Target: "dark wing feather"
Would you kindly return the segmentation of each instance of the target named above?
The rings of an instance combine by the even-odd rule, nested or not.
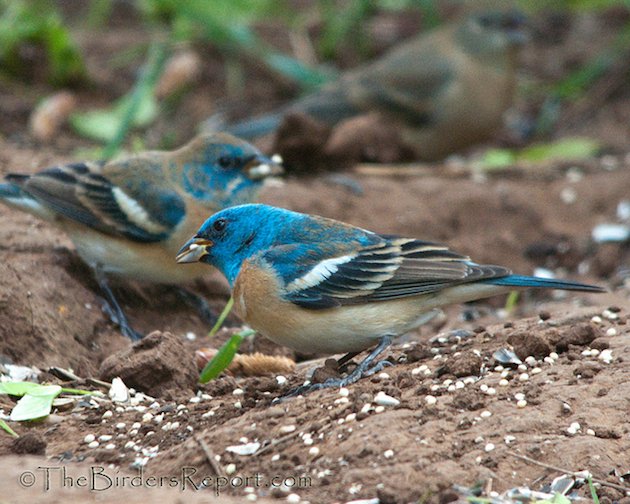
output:
[[[285,297],[294,303],[307,308],[317,309],[349,304],[384,301],[437,292],[447,287],[478,280],[500,277],[510,274],[509,270],[501,267],[478,265],[469,261],[468,257],[456,253],[441,245],[418,240],[383,236],[384,241],[339,258],[322,258],[318,261],[314,259],[311,269],[303,276],[287,284]]]
[[[70,219],[107,234],[123,236],[139,242],[153,242],[165,239],[184,216],[185,204],[178,194],[170,190],[160,190],[149,180],[144,180],[141,176],[136,184],[130,183],[123,189],[112,182],[101,173],[103,164],[97,163],[77,163],[47,169],[31,176],[15,175],[8,175],[7,180],[21,187],[27,194],[65,218]]]

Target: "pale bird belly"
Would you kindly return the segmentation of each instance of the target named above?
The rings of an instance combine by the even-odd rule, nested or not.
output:
[[[101,265],[104,272],[125,278],[154,283],[176,284],[188,282],[212,271],[206,264],[197,263],[182,265],[176,263],[175,258],[177,250],[162,247],[157,244],[145,244],[124,240],[87,229],[83,226],[66,225],[64,229],[73,242],[80,257],[90,266]],[[182,238],[180,246],[186,241]],[[177,239],[172,241],[177,244]]]

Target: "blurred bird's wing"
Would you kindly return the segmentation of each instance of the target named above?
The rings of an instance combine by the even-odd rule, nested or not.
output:
[[[80,223],[107,234],[126,237],[139,242],[155,242],[167,238],[185,215],[185,203],[179,195],[169,187],[162,188],[157,184],[158,166],[153,167],[154,174],[144,173],[143,166],[134,167],[128,160],[118,163],[79,163],[53,167],[32,175],[10,174],[6,177],[7,181],[21,188],[24,193],[61,216]],[[112,177],[106,175],[112,166]]]
[[[447,287],[469,282],[500,277],[510,274],[509,270],[501,267],[480,265],[470,262],[468,258],[449,250],[444,246],[413,239],[384,236],[380,243],[364,247],[358,250],[334,257],[318,257],[318,253],[302,254],[310,264],[302,264],[301,275],[286,282],[284,298],[304,308],[319,309],[350,304],[384,301],[437,292]]]
[[[410,41],[364,69],[354,72],[348,76],[344,87],[352,102],[359,104],[364,108],[377,109],[390,114],[397,115],[409,123],[418,126],[429,124],[434,120],[436,102],[455,80],[455,69],[448,53],[424,39]]]

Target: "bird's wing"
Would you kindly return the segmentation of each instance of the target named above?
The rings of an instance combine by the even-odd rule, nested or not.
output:
[[[179,195],[169,187],[161,188],[149,174],[142,173],[142,169],[134,174],[134,166],[121,162],[118,167],[114,162],[114,180],[107,175],[107,170],[112,164],[106,165],[99,163],[79,163],[53,167],[32,175],[7,174],[7,181],[20,187],[25,193],[63,217],[80,223],[107,234],[126,237],[139,242],[155,242],[167,238],[185,215],[185,203]],[[128,176],[122,175],[126,168]]]
[[[285,280],[285,299],[305,308],[318,309],[350,304],[384,301],[425,294],[433,293],[454,285],[508,275],[510,271],[502,267],[479,265],[471,262],[467,257],[448,250],[445,246],[413,239],[382,236],[382,242],[332,257],[328,253],[325,258],[316,253],[302,254],[301,267],[294,278]]]
[[[435,110],[436,104],[441,95],[447,92],[455,77],[455,69],[447,51],[443,51],[439,45],[421,39],[408,42],[373,64],[349,76],[346,88],[353,102],[361,103],[372,108],[376,108],[388,113],[402,117],[411,124],[421,126],[432,123],[434,114],[440,112]]]

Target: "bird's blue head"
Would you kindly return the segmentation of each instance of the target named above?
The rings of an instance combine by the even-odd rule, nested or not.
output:
[[[247,142],[225,133],[218,133],[210,135],[201,135],[180,150],[174,158],[181,161],[173,162],[173,173],[178,175],[177,165],[181,163],[182,186],[191,196],[216,208],[225,207],[246,203],[253,200],[266,177],[282,173],[282,168],[279,162],[266,157],[255,147]]]
[[[277,243],[292,242],[291,230],[300,227],[300,221],[309,219],[306,215],[278,208],[260,204],[246,204],[225,209],[215,214],[205,221],[195,236],[182,247],[177,256],[177,263],[204,262],[218,268],[232,286],[244,261]]]

